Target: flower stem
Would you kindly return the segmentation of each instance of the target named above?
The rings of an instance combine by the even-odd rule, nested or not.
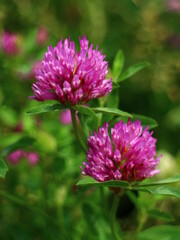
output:
[[[71,109],[71,115],[73,127],[76,138],[79,142],[84,151],[86,152],[87,148],[86,149],[86,145],[80,135],[78,130],[79,130],[77,125],[76,116],[76,112],[75,110],[71,108],[70,111]],[[79,122],[78,124],[80,124]]]
[[[119,201],[119,196],[115,194],[114,197],[113,203],[111,208],[110,217],[110,222],[112,235],[114,239],[115,240],[121,240],[121,239],[118,233],[117,234],[116,223],[116,213]]]
[[[145,211],[142,211],[140,218],[139,225],[137,229],[137,233],[141,232],[141,230],[142,230],[147,219],[147,216]]]

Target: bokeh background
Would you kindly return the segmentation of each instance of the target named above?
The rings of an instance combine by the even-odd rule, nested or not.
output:
[[[89,192],[84,195],[79,194],[75,185],[80,176],[80,166],[85,158],[74,138],[71,124],[64,124],[58,112],[43,114],[35,116],[26,114],[26,111],[37,103],[28,98],[33,94],[31,86],[34,81],[34,72],[49,44],[53,46],[62,38],[71,38],[79,47],[79,37],[85,34],[89,40],[106,54],[106,59],[109,63],[109,73],[111,77],[111,70],[114,58],[119,48],[123,51],[125,58],[125,68],[131,65],[145,60],[151,63],[151,65],[121,84],[118,92],[120,99],[119,108],[127,112],[145,115],[154,118],[159,124],[158,128],[154,129],[154,135],[158,138],[157,151],[164,154],[160,166],[161,170],[160,177],[172,176],[179,172],[180,160],[179,144],[180,140],[180,27],[180,0],[159,0],[155,1],[141,0],[75,0],[41,0],[37,1],[29,0],[0,0],[0,35],[1,39],[5,31],[13,33],[17,36],[18,53],[10,56],[1,49],[0,56],[0,150],[7,161],[9,170],[5,179],[0,181],[0,239],[110,239],[107,212],[101,213],[100,208],[99,191]],[[155,205],[174,214],[176,218],[172,224],[180,224],[179,217],[178,202],[174,199],[165,199],[161,205],[158,199],[153,199],[149,203],[147,199],[149,206]],[[27,152],[34,152],[38,154],[38,158],[33,162],[24,155],[22,160],[14,165],[7,155],[19,148]],[[132,212],[125,212],[122,217],[124,230],[131,231],[136,227],[137,213],[132,206]],[[159,223],[158,220],[150,218],[145,225],[149,226]],[[133,222],[129,228],[130,217]],[[106,191],[107,197],[112,198]],[[143,194],[141,198],[146,198]]]

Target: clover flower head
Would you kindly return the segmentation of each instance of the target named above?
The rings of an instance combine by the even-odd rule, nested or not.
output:
[[[49,46],[47,51],[44,55],[44,59],[41,63],[41,68],[36,71],[36,76],[37,82],[33,84],[32,88],[34,92],[34,96],[29,97],[38,101],[53,100],[58,100],[61,104],[70,105],[83,104],[87,102],[92,99],[101,97],[107,95],[112,89],[112,79],[105,80],[105,78],[108,72],[108,62],[104,61],[105,55],[102,55],[102,51],[98,51],[98,45],[95,50],[92,43],[89,48],[89,42],[84,35],[83,39],[79,38],[80,44],[80,51],[78,52],[75,48],[75,43],[69,39],[64,39],[66,40],[61,39],[55,47]]]
[[[180,0],[167,0],[166,5],[167,5],[167,9],[170,11],[175,12],[179,12],[180,10]]]
[[[87,162],[83,162],[84,166],[82,169],[82,174],[91,176],[98,181],[118,180],[122,180],[130,182],[139,181],[153,176],[159,172],[156,168],[160,160],[161,156],[155,158],[156,152],[156,139],[151,136],[153,132],[149,132],[147,127],[143,130],[140,120],[136,120],[133,124],[129,119],[128,123],[124,123],[121,119],[121,121],[115,124],[113,128],[111,128],[111,138],[109,135],[108,130],[109,124],[104,123],[103,127],[98,129],[97,134],[94,130],[94,135],[90,135],[88,139],[88,143],[89,149],[87,152]]]
[[[21,149],[19,149],[14,151],[8,155],[8,160],[13,164],[18,164],[20,160],[24,157],[24,151]]]
[[[29,164],[33,166],[34,165],[36,165],[39,160],[39,155],[35,152],[28,152],[27,154],[26,152],[26,157],[29,163]]]
[[[49,36],[48,32],[46,28],[42,26],[41,25],[38,29],[36,37],[36,41],[38,45],[44,45],[47,40]]]
[[[12,34],[8,32],[4,32],[1,37],[1,45],[2,49],[5,54],[13,56],[13,55],[17,55],[19,53],[19,49],[17,43],[17,35],[16,35],[12,33]]]

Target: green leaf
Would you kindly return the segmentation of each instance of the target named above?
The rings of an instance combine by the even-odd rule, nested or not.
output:
[[[120,85],[114,81],[112,81],[113,85],[113,89],[116,89],[120,87]]]
[[[146,192],[156,195],[164,195],[171,196],[175,197],[180,198],[180,189],[175,188],[166,186],[162,186],[162,187],[155,188],[139,187],[132,187],[132,189]]]
[[[35,139],[31,137],[24,137],[22,138],[16,142],[8,146],[3,150],[2,155],[5,156],[9,154],[13,151],[17,149],[26,147],[31,146],[32,146],[32,145],[35,141]]]
[[[77,183],[77,186],[100,186],[115,187],[127,188],[131,186],[130,185],[128,182],[116,180],[112,180],[103,182],[99,182],[94,179],[90,177],[87,177],[81,180]]]
[[[141,121],[141,123],[145,128],[145,126],[149,126],[149,130],[150,129],[154,128],[158,126],[158,123],[152,118],[137,114],[132,114],[133,118],[133,119],[137,119]]]
[[[163,187],[155,188],[151,189],[151,193],[153,194],[164,195],[173,196],[179,198],[180,198],[180,189],[166,186],[161,186]]]
[[[144,68],[150,66],[150,63],[146,62],[141,62],[136,64],[132,66],[131,66],[122,73],[120,77],[119,77],[117,82],[120,82],[125,80],[129,78]]]
[[[77,105],[73,107],[77,112],[78,110],[78,116],[80,112],[81,114],[85,115],[90,116],[91,119],[90,119],[93,126],[93,129],[96,129],[97,131],[98,127],[98,121],[99,123],[98,117],[92,110],[91,108],[85,106],[79,105]],[[86,123],[83,124],[82,121],[81,122],[82,126],[86,125]],[[85,126],[87,127],[90,127],[91,124],[89,122],[89,126]],[[82,119],[79,118],[81,121]],[[87,132],[86,133],[87,135]]]
[[[157,240],[155,239],[162,240],[175,240],[180,239],[180,230],[179,226],[163,225],[159,226],[156,226],[149,228],[138,234],[138,240]]]
[[[146,128],[144,127],[149,126],[149,130],[154,128],[158,126],[157,122],[153,119],[152,118],[141,115],[131,113],[131,118],[132,116],[131,121],[134,122],[136,120],[140,120],[143,127]],[[117,122],[121,120],[125,121],[123,122],[128,122],[128,119],[130,118],[126,117],[123,116],[123,117],[116,119],[115,118],[115,122]]]
[[[115,60],[114,60],[112,68],[113,76],[114,79],[117,80],[121,73],[124,65],[125,60],[124,57],[122,50],[119,50],[116,55],[115,58]]]
[[[0,158],[0,177],[4,178],[8,170],[7,166],[2,158]]]
[[[76,105],[75,107],[74,105],[74,109],[79,112],[85,115],[91,116],[92,117],[97,120],[98,120],[98,119],[97,115],[93,112],[91,108],[80,105]]]
[[[94,179],[90,177],[86,177],[78,182],[77,185],[78,186],[85,186],[83,187],[92,186],[102,186],[111,187],[124,188],[128,190],[134,190],[146,192],[156,195],[164,195],[171,196],[175,197],[180,198],[180,189],[164,186],[157,188],[150,188],[131,186],[128,182],[124,181],[116,180],[112,180],[103,182],[99,182]]]
[[[15,110],[6,106],[2,106],[0,109],[0,120],[5,124],[9,126],[14,127],[17,123],[17,118],[18,120],[17,114]]]
[[[123,116],[132,117],[132,115],[128,113],[118,109],[114,108],[96,107],[98,108],[91,108],[91,110],[92,110],[96,113],[103,113],[110,114],[118,116]]]
[[[58,111],[66,108],[68,108],[64,106],[57,103],[56,104],[46,105],[48,104],[38,105],[38,106],[31,109],[26,112],[29,114],[38,114],[47,112],[56,111]]]
[[[152,209],[147,212],[150,217],[157,219],[161,219],[167,221],[174,221],[174,220],[173,216],[168,213],[164,212],[165,211],[161,211],[158,209]]]
[[[119,100],[119,93],[118,89],[113,89],[111,93],[107,96],[106,101],[103,107],[110,108],[117,108],[118,110]]]
[[[159,185],[172,184],[170,183],[180,182],[180,174],[177,175],[170,178],[160,180],[155,182],[143,184],[139,184],[138,187],[154,186]]]

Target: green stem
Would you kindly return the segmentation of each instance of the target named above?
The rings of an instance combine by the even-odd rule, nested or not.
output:
[[[76,119],[76,112],[75,110],[71,108],[70,111],[71,109],[71,115],[73,127],[75,135],[81,146],[86,153],[86,151],[87,149],[85,144],[80,135],[79,136],[79,132],[78,129],[79,131]],[[80,124],[79,122],[78,124]]]
[[[110,214],[110,222],[112,235],[114,239],[115,240],[119,240],[121,239],[118,233],[117,234],[116,223],[116,213],[119,201],[119,197],[118,195],[114,195],[114,198]]]
[[[139,218],[140,219],[139,224],[137,229],[137,233],[141,232],[141,230],[142,230],[147,219],[147,215],[146,215],[145,211],[142,210],[142,212]]]

